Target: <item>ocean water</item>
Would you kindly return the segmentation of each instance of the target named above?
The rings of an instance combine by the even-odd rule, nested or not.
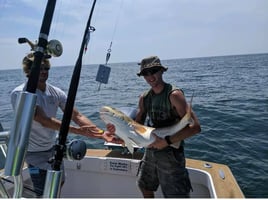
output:
[[[233,173],[244,194],[248,198],[268,198],[268,54],[244,55],[212,57],[166,60],[161,62],[170,69],[164,75],[164,80],[183,89],[188,102],[194,92],[193,108],[200,121],[202,129],[201,133],[185,140],[186,145],[185,152],[188,158],[198,159],[225,164],[229,166]],[[95,81],[98,65],[86,65],[82,67],[81,75],[75,105],[78,109],[100,127],[104,128],[104,124],[99,117],[99,110],[101,106],[108,105],[115,107],[136,107],[140,93],[145,91],[148,87],[143,78],[136,75],[139,67],[136,63],[120,63],[116,64],[110,64],[111,72],[108,84],[102,84],[98,92],[99,83]],[[14,117],[10,102],[10,91],[25,80],[22,70],[0,70],[0,121],[4,129],[8,130]],[[56,85],[68,92],[70,82],[74,66],[52,67],[48,82]],[[103,148],[103,140],[84,138],[89,148]],[[57,117],[62,118],[60,111]],[[70,134],[70,137],[79,137]]]

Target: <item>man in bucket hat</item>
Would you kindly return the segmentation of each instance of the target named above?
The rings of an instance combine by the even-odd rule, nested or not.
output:
[[[200,132],[201,130],[197,116],[192,111],[192,117],[194,121],[193,125],[185,127],[184,129],[170,136],[168,136],[163,139],[155,135],[155,141],[145,149],[145,153],[140,166],[137,183],[144,197],[150,198],[154,198],[154,193],[160,184],[164,197],[177,198],[188,198],[191,188],[192,189],[187,169],[185,165],[184,148],[183,140]],[[168,127],[178,122],[185,115],[188,106],[182,90],[171,85],[163,81],[162,75],[168,68],[162,65],[160,59],[156,56],[152,56],[143,59],[140,64],[140,72],[136,75],[144,77],[145,81],[149,84],[151,88],[140,96],[139,103],[139,107],[137,112],[136,121],[144,125],[147,116],[149,119],[147,125],[153,127]],[[169,145],[181,141],[181,144],[179,148],[175,148]]]
[[[162,65],[159,58],[156,56],[153,56],[146,58],[141,61],[142,62],[138,64],[141,65],[140,70],[140,72],[136,74],[139,76],[142,76],[144,72],[148,71],[150,68],[150,70],[154,69],[158,69],[162,68],[164,70],[162,71],[167,71],[168,68],[167,68],[163,66]]]

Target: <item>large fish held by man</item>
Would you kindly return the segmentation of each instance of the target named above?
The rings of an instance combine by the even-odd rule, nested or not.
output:
[[[155,137],[153,133],[162,138],[168,135],[172,135],[178,132],[187,126],[193,124],[193,120],[191,116],[192,98],[190,103],[187,107],[187,111],[183,118],[180,121],[173,125],[168,127],[158,128],[149,127],[136,122],[121,111],[115,108],[107,106],[103,106],[100,110],[100,117],[106,124],[109,123],[113,124],[115,126],[116,130],[115,134],[123,140],[124,140],[124,144],[132,154],[134,151],[134,147],[146,147],[155,141]],[[179,148],[181,142],[178,142],[170,145],[176,148]]]

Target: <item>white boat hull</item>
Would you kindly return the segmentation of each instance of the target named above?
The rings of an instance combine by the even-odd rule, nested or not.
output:
[[[132,155],[123,155],[122,152],[118,151],[95,149],[88,149],[86,157],[79,161],[73,161],[65,160],[66,178],[65,183],[62,188],[60,197],[63,198],[143,198],[136,184],[137,173],[141,156],[143,155],[137,152]],[[220,164],[190,159],[186,159],[186,163],[193,189],[189,196],[192,198],[245,198],[241,190],[228,166]],[[24,169],[22,174],[24,181],[24,186],[31,187],[31,181],[29,175],[28,170]],[[11,198],[13,193],[14,185],[7,182],[1,179]],[[23,191],[23,197],[33,197],[34,193],[25,188]],[[154,196],[158,198],[163,198],[160,186]],[[12,180],[9,176],[4,178]],[[1,172],[3,177],[3,169]]]
[[[66,198],[141,198],[142,196],[136,184],[137,174],[140,160],[122,158],[100,157],[90,157],[88,156],[81,161],[65,162],[66,176],[66,181],[61,192],[61,197]],[[189,168],[188,169],[193,188],[193,192],[191,192],[191,197],[198,198],[215,198],[217,197],[211,176],[205,171],[197,169]],[[160,186],[155,196],[159,198],[163,198]]]

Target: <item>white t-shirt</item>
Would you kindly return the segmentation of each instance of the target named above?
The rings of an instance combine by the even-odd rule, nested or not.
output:
[[[36,91],[37,98],[36,105],[41,106],[44,111],[48,117],[56,117],[56,114],[59,107],[63,110],[65,107],[67,97],[64,91],[59,88],[46,83],[46,88],[45,93],[38,89]],[[28,151],[31,152],[46,151],[50,149],[55,145],[56,137],[56,133],[53,129],[43,127],[41,124],[34,120],[33,119],[32,126],[29,141]],[[21,91],[25,91],[27,83],[24,83],[14,89],[11,93],[11,102],[14,110],[15,110],[17,98]]]

